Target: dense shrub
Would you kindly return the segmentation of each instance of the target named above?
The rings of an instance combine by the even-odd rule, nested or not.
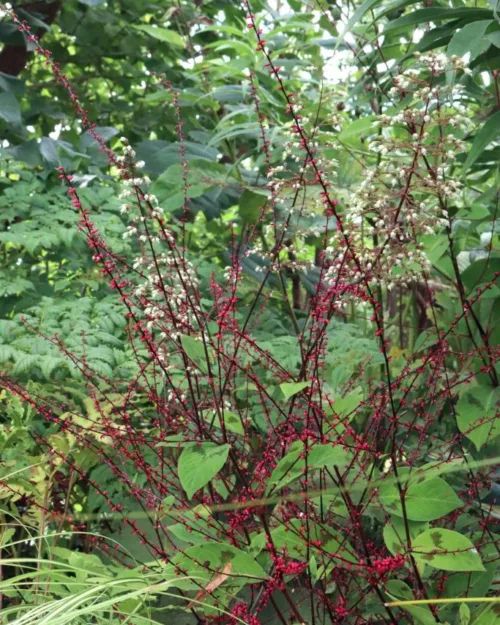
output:
[[[171,2],[168,7],[84,1],[66,6],[50,33],[33,12],[6,11],[5,33],[24,40],[34,53],[25,82],[6,71],[0,78],[5,164],[0,200],[3,215],[0,338],[2,425],[2,617],[5,623],[144,623],[186,620],[201,623],[349,623],[493,625],[498,619],[498,508],[499,298],[497,131],[500,116],[498,15],[492,6],[367,2],[353,7],[327,2]],[[58,138],[47,136],[50,119],[62,119]]]

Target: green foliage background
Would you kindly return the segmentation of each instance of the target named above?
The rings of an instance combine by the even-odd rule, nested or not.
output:
[[[175,228],[183,201],[182,167],[172,93],[152,77],[162,73],[178,92],[191,186],[187,246],[208,295],[211,275],[220,276],[228,264],[231,223],[238,238],[255,225],[260,207],[268,197],[260,130],[248,77],[252,72],[267,123],[273,167],[285,161],[290,124],[282,97],[246,24],[244,6],[232,0],[70,0],[62,3],[52,24],[44,24],[44,10],[18,12],[38,33],[76,90],[97,131],[111,148],[121,150],[120,136],[127,136],[153,183],[152,188]],[[463,318],[450,340],[453,352],[466,354],[486,336],[493,351],[500,342],[500,290],[494,283],[500,264],[498,197],[500,142],[500,20],[496,0],[433,2],[370,0],[350,3],[253,1],[252,9],[266,29],[266,43],[278,59],[287,87],[303,105],[303,115],[315,118],[329,179],[342,208],[363,180],[363,167],[375,167],[379,157],[367,148],[380,132],[372,124],[379,114],[396,115],[405,105],[385,98],[399,69],[417,66],[416,54],[434,50],[467,57],[471,72],[457,76],[448,71],[441,80],[462,83],[470,126],[460,134],[466,149],[456,156],[453,174],[464,186],[449,210],[454,222],[451,242],[444,228],[421,237],[437,288],[438,327],[445,332],[464,309],[454,287],[460,281],[469,301],[486,283],[490,286],[474,309],[479,322],[469,333]],[[112,251],[130,260],[140,253],[138,242],[123,237],[127,222],[120,210],[121,185],[107,158],[80,124],[67,95],[41,57],[32,54],[20,73],[14,77],[0,54],[0,372],[26,385],[30,392],[99,422],[83,373],[66,354],[84,358],[96,373],[124,390],[139,367],[127,335],[123,308],[104,280],[76,226],[78,218],[55,168],[61,166],[73,176],[83,202]],[[120,532],[101,495],[79,483],[77,474],[36,443],[40,435],[126,506],[129,496],[100,457],[112,449],[104,431],[95,430],[95,448],[81,449],[72,434],[61,432],[5,389],[0,392],[0,497],[2,565],[6,574],[0,585],[6,623],[17,617],[16,598],[24,605],[36,605],[41,584],[47,601],[60,601],[67,611],[31,615],[32,623],[119,623],[118,612],[132,623],[186,621],[192,617],[168,593],[163,571],[139,574],[147,553],[129,531]],[[347,415],[383,376],[383,363],[365,307],[354,306],[330,325],[326,367],[330,387],[343,395]],[[445,440],[487,416],[494,427],[478,426],[464,441],[472,463],[496,465],[499,440],[497,384],[482,369],[485,363],[476,355],[469,359],[449,357],[449,369],[461,376],[475,375],[474,387],[460,394],[456,423],[447,404],[436,417],[435,434]],[[298,288],[303,303],[318,283],[318,270],[314,267],[267,284],[269,302],[254,331],[255,341],[295,377],[301,364],[296,328],[307,315],[299,308],[290,316],[285,295]],[[436,340],[422,321],[418,289],[410,287],[403,295],[399,322],[390,309],[387,291],[382,287],[394,373],[401,371],[407,359],[423,356]],[[426,606],[401,612],[401,623],[494,625],[498,618],[498,605],[443,605],[438,622]],[[470,573],[454,576],[449,598],[458,597],[468,583],[469,597],[491,596],[499,579],[498,556],[491,552]],[[434,517],[409,516],[422,550],[426,544],[428,522],[448,513],[440,508],[444,488],[454,496],[469,478],[457,471],[444,486],[439,476],[412,500],[417,511],[435,490]],[[90,552],[92,534],[120,541],[136,567],[129,570]],[[319,231],[326,221],[318,211],[307,216],[308,236],[290,230],[290,237],[301,239],[303,256],[312,261],[321,245]],[[245,257],[241,315],[245,313],[262,278],[260,257]],[[0,45],[22,49],[28,45],[6,12],[0,20]],[[87,526],[79,533],[42,512],[61,503]],[[461,521],[466,551],[479,529],[477,512],[471,511]],[[385,599],[413,599],[412,589],[394,579]],[[295,389],[280,389],[273,379],[264,379],[275,397],[290,399]],[[178,528],[172,529],[184,550],[195,549]],[[380,538],[395,555],[394,537],[388,528]],[[265,432],[265,424],[255,405],[253,415],[256,429]],[[33,558],[26,574],[31,583],[18,587],[27,558]],[[340,61],[353,53],[354,69],[348,74]],[[260,538],[256,536],[250,561],[256,569]],[[448,558],[442,570],[461,571],[463,566]],[[83,594],[95,584],[91,599],[99,598],[91,609]],[[434,460],[432,444],[424,445],[426,463]],[[362,409],[356,416],[360,429],[368,415]],[[147,398],[138,396],[137,404],[148,413]],[[394,498],[394,487],[385,494],[388,509]],[[64,342],[66,353],[52,339],[55,335]],[[367,619],[378,610],[368,602]],[[251,565],[239,554],[242,571]],[[28,497],[41,507],[25,505]],[[482,500],[488,496],[489,486],[481,491]],[[310,187],[311,202],[319,190]]]

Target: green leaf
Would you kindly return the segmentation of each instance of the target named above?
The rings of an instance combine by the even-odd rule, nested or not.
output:
[[[215,571],[221,572],[230,562],[232,566],[226,583],[229,585],[240,585],[256,583],[268,579],[267,574],[251,555],[226,543],[221,543],[210,541],[187,548],[183,553],[176,556],[173,561],[185,574],[197,578],[211,579]]]
[[[271,535],[272,535],[273,543],[278,550],[286,549],[289,556],[294,559],[305,561],[307,557],[308,550],[306,537],[308,536],[308,532],[303,521],[299,519],[290,519],[286,525],[281,525],[277,528],[272,530]]]
[[[21,124],[21,111],[20,106],[13,94],[9,92],[0,93],[0,117],[10,124]]]
[[[451,487],[442,478],[437,477],[420,482],[410,483],[405,493],[405,503],[407,518],[413,521],[431,521],[439,518],[462,506],[462,502]],[[395,483],[391,482],[381,486],[379,490],[379,496],[382,506],[392,514],[403,517],[403,512],[398,489]]]
[[[186,492],[190,500],[199,489],[207,485],[212,478],[220,471],[226,462],[230,448],[230,444],[218,445],[215,443],[207,442],[200,445],[195,444],[184,449],[180,456],[178,464],[178,471],[179,479],[183,488]]]
[[[224,409],[222,417],[222,421],[224,422],[225,429],[230,432],[240,435],[244,435],[244,430],[242,422],[238,415],[230,411]],[[206,421],[214,423],[215,427],[222,429],[221,423],[221,419],[217,413],[211,412],[213,413],[207,413],[204,417]]]
[[[166,514],[171,508],[174,505],[175,501],[175,496],[173,495],[169,495],[162,501],[161,508],[161,512],[162,514]]]
[[[468,21],[483,19],[493,19],[493,11],[486,9],[481,9],[469,7],[455,7],[451,8],[437,7],[430,7],[428,8],[415,10],[410,12],[384,26],[384,34],[397,29],[417,24],[421,25],[429,22],[433,22],[451,20],[462,18]]]
[[[474,59],[487,49],[490,45],[490,41],[484,37],[486,30],[493,22],[493,20],[480,20],[467,24],[457,32],[454,35],[448,46],[447,51],[448,55],[455,55],[461,57],[470,51],[470,60]]]
[[[14,373],[18,374],[25,373],[30,370],[32,370],[35,366],[39,364],[41,356],[36,354],[25,354],[18,359],[13,369]]]
[[[363,398],[363,389],[359,386],[353,390],[349,393],[343,397],[335,398],[334,405],[334,409],[336,413],[345,418],[348,415],[358,407]]]
[[[421,237],[425,252],[427,257],[431,263],[436,263],[443,255],[447,250],[449,246],[449,242],[446,236],[437,234],[433,234],[431,235],[425,235]]]
[[[477,204],[470,205],[472,206],[462,208],[458,211],[457,216],[464,219],[473,220],[482,220],[489,217],[490,213],[487,207]]]
[[[332,563],[333,566],[343,560],[354,564],[358,562],[353,549],[342,535],[331,527],[314,522],[297,519],[292,519],[285,525],[281,525],[271,532],[274,544],[277,549],[286,549],[289,556],[297,560],[306,561],[310,546],[310,541],[319,541],[321,553],[326,554],[337,559],[336,563]],[[318,573],[318,578],[325,574],[321,566]]]
[[[495,47],[500,48],[500,31],[496,31],[486,35],[486,39],[488,39]]]
[[[486,121],[482,127],[477,133],[475,137],[471,148],[468,154],[465,162],[463,166],[463,175],[470,167],[476,161],[487,146],[492,141],[497,138],[500,133],[500,111],[498,111],[486,120]]]
[[[62,367],[66,365],[66,361],[62,358],[55,358],[49,357],[44,359],[43,359],[40,365],[41,370],[46,379],[50,380],[54,371],[59,367]]]
[[[349,463],[353,457],[352,451],[340,445],[333,446],[330,444],[316,444],[309,449],[307,456],[307,466],[309,470],[321,469],[325,467],[333,468],[334,466],[343,467]]]
[[[186,335],[181,335],[180,339],[185,355],[199,368],[201,372],[206,374],[208,372],[207,357],[204,345],[202,341]]]
[[[399,601],[401,600],[410,601],[415,599],[412,591],[408,585],[403,581],[394,579],[388,581],[385,586],[385,589],[389,597],[393,600]],[[404,606],[403,609],[413,616],[417,621],[423,625],[437,625],[438,621],[435,619],[429,606]]]
[[[24,80],[0,72],[0,88],[2,91],[11,92],[16,95],[22,96],[25,92],[26,86]],[[15,33],[21,35],[17,29],[13,23],[12,25],[15,29]],[[2,43],[7,43],[4,39]]]
[[[223,141],[237,137],[249,137],[258,138],[261,134],[261,130],[258,122],[247,122],[222,128],[210,139],[209,146],[218,145]],[[242,87],[238,86],[234,88],[229,87],[216,89],[212,94],[213,97],[222,101],[243,101],[246,94]],[[224,92],[227,95],[224,97]]]
[[[471,625],[498,625],[498,621],[500,613],[500,608],[498,603],[496,604],[491,604],[486,606],[474,620]]]
[[[367,12],[380,2],[378,0],[366,0],[362,5],[358,7],[346,25],[342,32],[338,38],[334,50],[338,49],[347,34],[351,32],[353,27],[358,24]]]
[[[460,625],[469,625],[470,619],[471,619],[471,615],[470,610],[467,604],[463,603],[462,602],[459,609]]]
[[[282,488],[302,476],[306,468],[305,446],[299,441],[292,445],[288,454],[281,459],[271,475],[266,490],[266,497],[271,491]],[[349,463],[352,459],[352,452],[339,445],[334,447],[328,443],[323,445],[314,445],[307,451],[307,466],[308,470],[316,470],[327,466],[331,467],[335,466],[342,467]]]
[[[341,142],[349,145],[358,144],[360,143],[362,137],[372,135],[377,133],[377,129],[373,127],[373,122],[378,120],[377,116],[372,116],[368,115],[352,122],[348,125],[339,133],[338,137]]]
[[[423,351],[428,348],[435,344],[437,340],[435,331],[430,331],[428,330],[421,333],[418,337],[413,347],[413,352],[416,353]]]
[[[392,516],[390,521],[384,527],[383,532],[384,542],[389,552],[395,555],[398,553],[405,552],[407,548],[406,526],[407,524],[410,536],[410,540],[421,534],[424,530],[428,529],[428,522],[418,522],[407,520],[405,524],[404,519],[397,516]]]
[[[492,441],[500,435],[500,418],[497,413],[497,405],[500,398],[500,389],[483,386],[478,386],[466,389],[461,395],[456,407],[457,423],[459,429],[468,439],[472,441],[478,451],[487,441]]]
[[[158,140],[148,140],[139,142],[136,147],[137,158],[146,162],[145,171],[153,177],[163,174],[170,166],[181,163],[180,147],[179,143],[170,143],[166,141]],[[189,161],[196,160],[209,159],[213,161],[217,158],[218,151],[214,148],[210,148],[207,146],[190,141],[186,141],[182,144],[185,151],[185,158]],[[177,180],[177,187],[182,188],[182,180]]]
[[[284,383],[279,386],[286,400],[295,395],[306,388],[311,384],[305,380],[304,382],[288,383]]]
[[[435,568],[450,571],[485,571],[478,552],[471,541],[466,537],[455,531],[439,528],[432,528],[422,533],[413,541],[412,546],[413,555],[421,562]]]
[[[246,222],[255,223],[259,218],[262,206],[267,202],[267,196],[247,189],[245,189],[239,199],[239,212],[241,216]]]
[[[217,532],[212,525],[213,519],[209,507],[202,505],[198,505],[191,509],[182,512],[181,522],[173,524],[168,526],[169,533],[173,534],[176,538],[192,545],[201,544],[206,542],[208,536],[215,540],[217,537]],[[220,529],[221,525],[216,525]]]
[[[159,176],[152,187],[152,191],[158,198],[164,208],[170,211],[174,211],[182,206],[186,198],[198,198],[214,187],[226,186],[228,179],[228,172],[223,165],[202,159],[192,159],[189,164],[189,171],[187,177],[188,187],[185,191],[183,181],[184,169],[181,164],[172,164]]]
[[[59,164],[60,160],[57,150],[57,146],[56,142],[52,139],[48,137],[43,137],[40,142],[39,146],[40,152],[46,162],[50,165],[55,166]]]
[[[11,540],[15,533],[15,528],[9,528],[3,529],[4,528],[0,529],[0,547],[5,547],[9,542]]]
[[[291,446],[291,451],[280,460],[270,476],[266,491],[266,496],[273,490],[276,488],[281,488],[298,478],[302,473],[305,465],[303,459],[299,459],[303,449],[303,444],[299,441]]]
[[[178,33],[169,29],[162,28],[149,25],[134,25],[133,27],[137,30],[144,32],[150,36],[160,41],[176,46],[180,47],[184,47],[185,45],[184,41],[181,35]]]

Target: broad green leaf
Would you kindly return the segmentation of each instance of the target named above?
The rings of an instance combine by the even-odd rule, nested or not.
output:
[[[210,49],[212,48],[218,51],[227,50],[234,50],[238,56],[248,56],[251,60],[255,56],[255,52],[250,45],[242,41],[234,40],[224,39],[205,45],[206,49]]]
[[[335,398],[334,405],[334,409],[336,413],[343,417],[348,415],[357,408],[362,400],[363,396],[363,388],[358,386],[353,390],[343,397]]]
[[[297,442],[292,447],[290,452],[280,460],[270,477],[266,490],[266,496],[272,491],[282,488],[302,476],[306,469],[306,451],[304,446],[301,442]],[[321,445],[313,445],[307,452],[307,467],[308,471],[316,470],[326,467],[345,467],[352,459],[352,452],[339,445],[334,446],[327,444]]]
[[[189,359],[199,368],[202,373],[208,373],[207,357],[204,344],[202,340],[198,340],[190,336],[185,335],[181,335],[180,339],[184,352]]]
[[[307,557],[308,548],[307,547],[307,530],[304,522],[299,519],[291,519],[291,520],[275,529],[271,532],[273,543],[278,550],[286,549],[289,556],[295,559],[305,561]]]
[[[225,464],[230,450],[230,445],[217,445],[216,443],[206,442],[199,445],[195,444],[184,449],[180,456],[178,464],[178,471],[179,479],[183,488],[186,492],[190,500],[195,493],[209,483],[211,479],[215,477]]]
[[[421,534],[424,530],[428,529],[428,522],[417,522],[408,520],[405,524],[404,519],[397,516],[392,516],[390,521],[384,527],[383,532],[384,542],[388,550],[394,555],[406,551],[408,546],[406,532],[406,525],[408,525],[410,540]]]
[[[485,571],[480,556],[473,544],[467,537],[455,531],[439,528],[432,528],[422,533],[413,540],[412,547],[413,555],[421,562],[438,569],[450,571]]]
[[[43,163],[40,152],[40,144],[34,139],[33,139],[12,147],[7,150],[16,160],[22,161],[34,167],[43,165]]]
[[[489,143],[497,138],[500,133],[500,111],[497,111],[490,117],[486,121],[479,131],[477,132],[463,167],[463,175],[470,168],[473,163],[477,160]]]
[[[226,430],[240,435],[244,435],[244,430],[242,422],[239,416],[233,412],[224,409],[222,419]],[[215,412],[211,412],[204,415],[205,420],[208,422],[213,422],[214,426],[220,429],[222,429],[220,416]]]
[[[335,466],[341,468],[347,465],[353,459],[353,452],[350,450],[340,445],[333,446],[330,444],[315,444],[308,450],[307,457],[307,465],[308,469],[320,469],[326,467],[333,468]]]
[[[7,123],[12,124],[21,124],[21,111],[20,106],[18,102],[13,94],[9,92],[0,93],[0,118],[4,119]]]
[[[486,35],[486,39],[488,39],[495,47],[500,48],[500,31],[496,31]]]
[[[258,122],[246,122],[239,124],[231,125],[222,128],[210,139],[209,146],[217,145],[229,139],[237,137],[251,137],[258,138],[261,134],[261,130]],[[240,87],[232,88],[227,87],[226,89],[220,88],[214,91],[212,94],[214,98],[223,101],[244,101],[245,93]]]
[[[280,460],[270,476],[266,490],[266,497],[272,490],[281,488],[298,478],[302,473],[305,465],[304,460],[300,458],[303,450],[303,445],[299,442],[291,446],[291,451]]]
[[[449,246],[449,242],[446,236],[437,234],[421,236],[421,240],[424,245],[426,255],[431,263],[436,263],[443,255],[447,250]]]
[[[146,140],[138,143],[136,147],[137,158],[146,162],[145,171],[153,177],[159,176],[165,173],[170,166],[181,163],[182,159],[179,143],[173,143],[162,140]],[[216,149],[191,141],[184,141],[183,146],[185,153],[185,158],[190,162],[190,171],[193,161],[199,161],[207,159],[207,163],[216,159],[218,152]],[[171,181],[167,179],[166,186],[174,186],[177,188],[182,188],[182,182],[178,180]],[[156,190],[151,190],[156,194]]]
[[[180,47],[185,47],[184,41],[181,35],[176,32],[169,29],[162,28],[149,25],[134,25],[133,27],[137,30],[144,32],[150,36],[160,41],[168,43]]]
[[[100,136],[107,141],[119,134],[119,129],[109,126],[97,126],[92,130]],[[81,136],[80,145],[81,149],[91,146],[99,147],[94,138],[88,131]]]
[[[189,169],[187,173],[187,180],[188,188],[184,190],[184,167],[178,163],[170,164],[154,183],[152,191],[158,198],[164,208],[173,211],[179,208],[183,205],[186,198],[192,199],[198,198],[215,187],[222,187],[231,181],[224,165],[199,158],[192,158],[189,163]]]
[[[327,565],[321,565],[318,570],[318,578],[324,577],[332,570],[341,563],[345,564],[346,562],[354,564],[358,564],[358,559],[351,545],[344,535],[327,525],[316,523],[311,526],[311,538],[315,541],[319,541],[322,546],[317,548],[321,551],[334,559]],[[321,557],[319,553],[317,557]]]
[[[262,208],[267,201],[267,197],[263,194],[255,192],[251,190],[245,189],[239,199],[239,213],[244,220],[250,223],[255,223],[259,218]]]
[[[188,548],[182,553],[176,556],[173,561],[186,575],[196,578],[209,579],[213,576],[214,571],[222,571],[227,564],[233,564],[226,585],[239,585],[257,583],[269,578],[264,570],[250,554],[229,544],[211,541]]]
[[[338,137],[341,142],[350,145],[355,144],[359,144],[362,137],[372,135],[377,133],[377,129],[373,127],[373,122],[378,120],[377,116],[372,116],[368,115],[358,119],[345,126],[339,134]]]
[[[60,158],[57,151],[57,144],[54,140],[49,137],[43,137],[40,142],[39,146],[40,152],[43,157],[48,164],[54,166],[58,165],[60,161]]]
[[[227,430],[240,435],[244,435],[244,430],[242,422],[239,416],[233,412],[226,410],[224,410],[221,421],[223,421],[225,426]]]
[[[475,220],[481,220],[489,217],[490,213],[487,207],[479,204],[474,204],[466,208],[461,208],[456,215],[464,219]]]
[[[342,534],[330,527],[313,521],[307,521],[299,519],[292,519],[285,525],[281,525],[272,531],[273,542],[277,549],[286,549],[289,556],[298,560],[306,561],[309,549],[319,549],[322,553],[331,556],[337,556],[333,565],[337,565],[342,561],[356,564],[358,561],[350,544]],[[310,547],[310,541],[320,542],[320,547]],[[319,569],[318,578],[324,573]]]
[[[310,574],[313,581],[315,584],[318,580],[318,565],[315,556],[311,556],[308,565]]]
[[[436,477],[421,482],[411,483],[406,490],[405,499],[406,513],[409,520],[416,521],[431,521],[439,518],[462,506],[462,502],[451,487],[442,478]],[[379,490],[380,501],[384,508],[392,514],[402,517],[403,513],[399,492],[396,484],[392,481],[387,484],[382,484]]]
[[[412,591],[408,585],[404,581],[400,580],[392,579],[385,584],[385,591],[392,600],[398,601],[410,601],[415,599]],[[433,615],[429,606],[404,606],[403,609],[413,616],[417,621],[423,625],[437,625],[438,622]]]
[[[427,349],[436,343],[437,339],[436,335],[436,331],[428,330],[421,333],[418,337],[413,347],[413,352],[416,353],[423,351]]]
[[[455,55],[461,57],[470,52],[470,60],[474,59],[487,49],[490,45],[490,41],[484,37],[487,29],[493,22],[492,20],[479,20],[467,24],[457,32],[455,34],[449,44],[447,50],[448,55]]]
[[[215,540],[217,536],[217,531],[212,527],[211,522],[213,519],[209,508],[203,505],[199,505],[191,509],[182,512],[181,521],[168,526],[168,532],[180,540],[187,543],[194,545],[206,542],[208,536]]]
[[[423,9],[419,9],[410,12],[384,26],[384,34],[394,30],[409,26],[420,25],[431,22],[454,20],[462,18],[469,21],[484,19],[485,20],[493,20],[493,14],[492,10],[469,7],[453,7],[448,8],[440,7],[430,7]]]
[[[295,395],[306,388],[311,384],[305,380],[304,382],[286,383],[280,384],[280,388],[286,400]]]
[[[500,435],[500,418],[497,405],[500,399],[500,389],[483,386],[477,386],[466,389],[461,395],[456,407],[457,423],[459,429],[468,439],[472,441],[478,451],[487,441],[492,441]]]
[[[471,290],[477,285],[492,281],[495,279],[495,275],[500,269],[500,258],[490,257],[492,258],[484,258],[484,257],[473,261],[462,274],[462,279],[466,287]]]
[[[470,596],[471,597],[483,597],[487,596],[491,587],[497,571],[497,567],[498,553],[497,549],[499,536],[491,533],[491,542],[485,542],[482,530],[478,530],[469,536],[472,542],[481,544],[481,556],[483,564],[486,570],[474,572],[469,575],[458,575],[450,577],[450,584],[448,585],[446,595],[450,597]],[[463,520],[467,522],[473,515],[459,517],[459,521]],[[457,523],[456,531],[461,531],[460,527]],[[473,615],[478,613],[473,610]]]
[[[498,625],[500,613],[499,603],[491,604],[480,608],[479,613],[472,622],[472,625]]]
[[[21,96],[25,93],[26,86],[24,80],[6,74],[0,73],[0,88],[2,91],[11,92],[16,95]],[[18,30],[14,26],[16,34],[20,34]],[[7,41],[2,40],[3,44]]]

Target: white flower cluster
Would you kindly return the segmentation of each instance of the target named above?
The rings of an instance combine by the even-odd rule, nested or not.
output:
[[[132,266],[140,281],[133,290],[133,294],[137,299],[144,315],[147,329],[159,338],[156,359],[161,362],[165,361],[172,344],[168,345],[165,339],[177,340],[180,334],[186,333],[199,325],[196,317],[202,313],[195,296],[198,285],[198,278],[192,263],[175,247],[175,238],[166,227],[163,211],[156,196],[149,189],[151,182],[148,176],[136,176],[136,170],[144,166],[143,162],[134,163],[136,154],[125,137],[120,140],[124,143],[123,156],[119,157],[120,175],[125,187],[119,197],[126,201],[121,205],[120,212],[127,215],[131,221],[123,235],[124,239],[135,238],[141,245],[141,253],[133,262]],[[166,244],[164,249],[160,249],[162,244]]]
[[[455,55],[448,55],[443,52],[436,52],[432,51],[425,54],[419,52],[415,52],[415,56],[423,66],[428,68],[433,73],[437,75],[445,72],[449,70],[462,71],[469,74],[471,73],[466,57],[459,57]]]
[[[129,144],[126,138],[122,136],[121,140],[124,145],[123,156],[119,156],[116,160],[121,166],[120,171],[120,175],[125,185],[125,189],[120,193],[120,199],[126,199],[133,198],[133,205],[145,208],[147,213],[152,217],[161,218],[163,215],[163,210],[159,205],[158,198],[149,192],[145,192],[145,188],[149,187],[152,180],[147,176],[138,177],[134,175],[137,169],[142,169],[145,165],[144,161],[134,162],[136,154]],[[130,200],[121,205],[120,210],[121,214],[127,214],[133,207]],[[139,232],[137,228],[131,227],[124,233],[123,237],[127,238],[135,235]],[[144,221],[145,217],[142,214],[138,221]]]
[[[397,285],[406,286],[431,268],[419,237],[450,225],[446,205],[449,199],[457,199],[461,187],[460,182],[451,176],[456,155],[466,148],[462,137],[471,124],[462,101],[463,86],[459,84],[436,84],[435,76],[448,71],[467,70],[464,59],[446,56],[442,53],[430,53],[419,57],[419,67],[410,69],[395,78],[391,95],[403,97],[408,103],[404,109],[394,114],[383,112],[372,126],[379,131],[377,137],[368,144],[368,149],[377,155],[377,163],[364,169],[362,182],[350,197],[344,219],[344,233],[335,233],[325,254],[331,264],[326,275],[333,284],[341,267],[348,278],[358,282],[366,279],[373,284],[382,284],[390,289]],[[345,236],[349,242],[343,253],[338,252],[346,247]]]
[[[154,259],[149,259],[143,256],[134,262],[134,269],[139,270],[145,277],[145,281],[136,287],[134,294],[145,301],[144,313],[148,320],[147,325],[148,329],[159,329],[161,339],[173,338],[197,325],[196,314],[200,314],[201,310],[196,301],[194,294],[195,290],[198,285],[198,277],[192,264],[187,259],[180,256],[176,250],[156,254]]]

